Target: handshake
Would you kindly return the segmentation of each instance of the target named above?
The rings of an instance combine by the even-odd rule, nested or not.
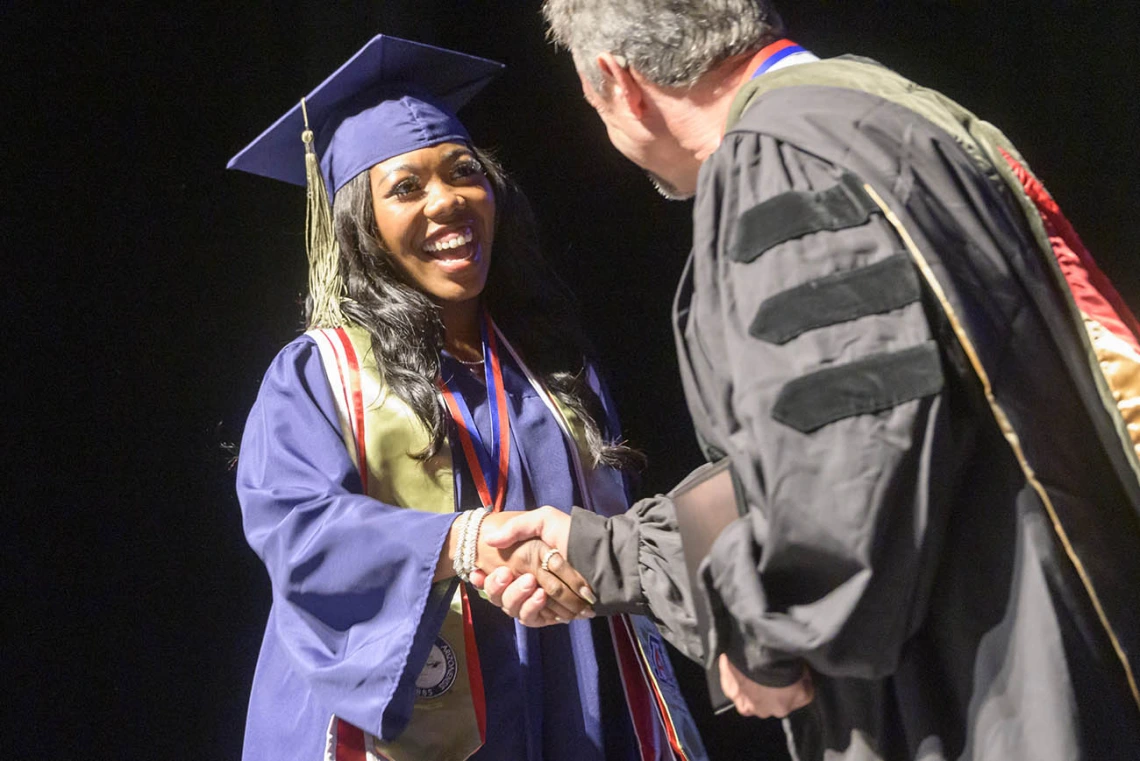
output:
[[[596,598],[588,582],[566,558],[572,516],[553,507],[547,506],[524,512],[502,512],[486,516],[477,539],[474,568],[469,577],[472,584],[481,589],[492,603],[527,627],[541,627],[568,622],[576,618],[593,618]],[[717,659],[722,690],[743,716],[782,717],[812,701],[814,693],[810,672],[805,668],[802,679],[785,687],[768,687],[752,680],[733,665],[724,654]]]
[[[576,618],[592,618],[595,596],[587,581],[566,559],[571,517],[550,506],[531,511],[494,513],[485,518],[478,536],[470,581],[504,612],[530,627],[540,627],[567,622]]]

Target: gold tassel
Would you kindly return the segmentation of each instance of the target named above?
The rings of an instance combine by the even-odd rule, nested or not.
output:
[[[330,201],[313,144],[314,136],[309,127],[305,100],[301,99],[301,104],[305,128],[302,137],[305,149],[307,192],[306,225],[306,246],[309,264],[309,290],[312,306],[308,328],[332,328],[344,325],[344,318],[340,309],[340,302],[345,290],[339,271],[340,253],[334,230]]]

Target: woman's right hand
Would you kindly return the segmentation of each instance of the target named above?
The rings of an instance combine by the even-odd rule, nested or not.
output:
[[[577,617],[590,618],[594,616],[590,602],[593,596],[585,579],[565,559],[561,551],[553,548],[538,538],[529,538],[504,548],[488,545],[485,537],[495,535],[499,529],[517,515],[498,513],[486,517],[480,532],[475,562],[477,568],[486,576],[496,573],[496,578],[512,576],[511,588],[516,591],[514,608],[505,611],[530,626],[543,626],[566,622]],[[541,567],[545,558],[546,568]]]

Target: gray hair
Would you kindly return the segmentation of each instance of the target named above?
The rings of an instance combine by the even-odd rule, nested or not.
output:
[[[624,58],[626,63],[658,86],[689,87],[716,65],[732,57],[755,51],[784,34],[784,23],[769,0],[545,0],[542,11],[549,27],[549,35],[555,44],[570,50],[577,67],[598,91],[601,87],[601,76],[594,59],[598,54],[607,52]]]

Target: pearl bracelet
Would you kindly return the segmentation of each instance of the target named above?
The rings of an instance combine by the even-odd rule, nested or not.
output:
[[[463,511],[456,520],[456,523],[460,524],[457,529],[458,533],[458,539],[456,543],[456,550],[453,560],[453,570],[457,576],[466,582],[467,578],[463,561],[465,540],[470,528],[471,516],[471,511]]]
[[[477,542],[482,523],[491,510],[490,508],[481,508],[469,512],[474,513],[465,524],[462,539],[462,564],[460,578],[465,582],[469,581],[470,573],[475,570],[475,565],[477,550]]]

